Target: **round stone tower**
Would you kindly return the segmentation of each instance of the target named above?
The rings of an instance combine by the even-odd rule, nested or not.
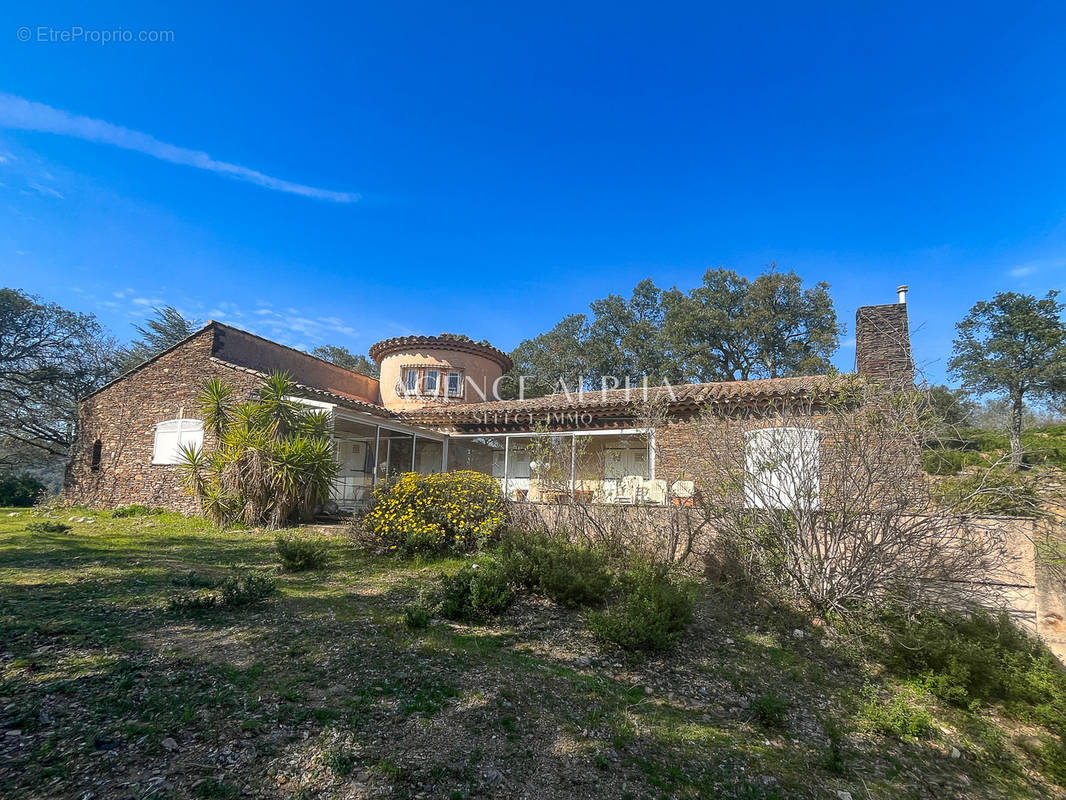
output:
[[[380,390],[382,405],[391,410],[409,410],[432,404],[467,403],[493,399],[494,383],[513,366],[511,360],[505,353],[486,342],[476,342],[466,336],[444,333],[438,336],[410,336],[387,339],[374,344],[369,350],[370,357],[380,365]]]

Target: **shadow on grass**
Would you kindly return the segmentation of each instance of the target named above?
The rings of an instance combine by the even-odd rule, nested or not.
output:
[[[158,610],[180,577],[194,570],[222,576],[234,562],[267,568],[276,564],[270,535],[241,541],[205,530],[114,541],[103,531],[28,541],[17,568],[2,555],[2,633],[4,725],[22,730],[22,736],[0,738],[0,795],[29,797],[58,776],[77,773],[79,786],[100,780],[102,795],[117,792],[120,780],[145,788],[155,770],[176,776],[175,795],[190,796],[198,779],[253,786],[273,794],[278,787],[264,778],[269,768],[291,777],[286,793],[299,781],[312,781],[308,794],[452,797],[481,793],[613,797],[658,795],[761,798],[811,796],[811,786],[837,780],[819,767],[820,745],[812,736],[786,738],[696,704],[662,693],[646,694],[639,681],[577,666],[571,659],[516,649],[544,634],[511,632],[500,623],[477,627],[439,623],[415,632],[402,625],[402,609],[436,573],[458,565],[453,559],[418,565],[356,554],[340,545],[324,571],[280,575],[282,593],[258,606],[187,616],[166,614]],[[744,668],[744,690],[753,692],[791,679],[815,700],[818,681],[790,635],[809,621],[783,608],[762,608],[748,616],[736,613],[744,599],[714,591],[674,653],[653,660],[667,669],[690,649],[731,638],[737,643],[707,662],[711,670]],[[103,576],[85,571],[79,558],[102,562]],[[37,569],[69,582],[61,585],[28,575]],[[916,752],[945,760],[933,747],[916,743]],[[169,736],[178,742],[173,754],[161,744]],[[761,633],[746,628],[755,619]]]

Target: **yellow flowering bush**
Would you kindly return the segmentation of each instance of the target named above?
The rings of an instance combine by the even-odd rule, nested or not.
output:
[[[456,471],[448,473],[424,475],[408,472],[395,481],[374,491],[374,502],[364,521],[368,530],[385,548],[407,555],[415,554],[426,555],[468,552],[482,547],[496,536],[504,517],[504,505],[501,491],[496,481],[490,476],[471,471]]]

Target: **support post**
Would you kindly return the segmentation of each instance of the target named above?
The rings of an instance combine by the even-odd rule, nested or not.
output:
[[[505,445],[504,458],[503,494],[505,499],[510,499],[509,492],[509,447],[510,437],[505,435],[504,440]]]
[[[571,499],[573,500],[576,496],[576,433],[571,434],[571,455],[570,478]]]
[[[372,482],[372,488],[377,488],[378,484],[378,479],[380,460],[380,454],[379,450],[380,442],[380,425],[375,425],[374,468]]]

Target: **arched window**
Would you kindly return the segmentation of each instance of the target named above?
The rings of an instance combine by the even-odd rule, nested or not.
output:
[[[203,426],[201,420],[191,419],[174,419],[161,422],[156,425],[152,463],[157,465],[164,464],[179,464],[182,459],[182,448],[191,446],[197,449],[203,448]]]
[[[94,472],[99,471],[100,469],[102,454],[102,444],[101,440],[97,439],[92,446],[91,461],[90,469]]]
[[[817,430],[792,427],[777,427],[750,431],[745,434],[745,500],[747,508],[772,509],[818,509],[820,496],[820,434]]]

